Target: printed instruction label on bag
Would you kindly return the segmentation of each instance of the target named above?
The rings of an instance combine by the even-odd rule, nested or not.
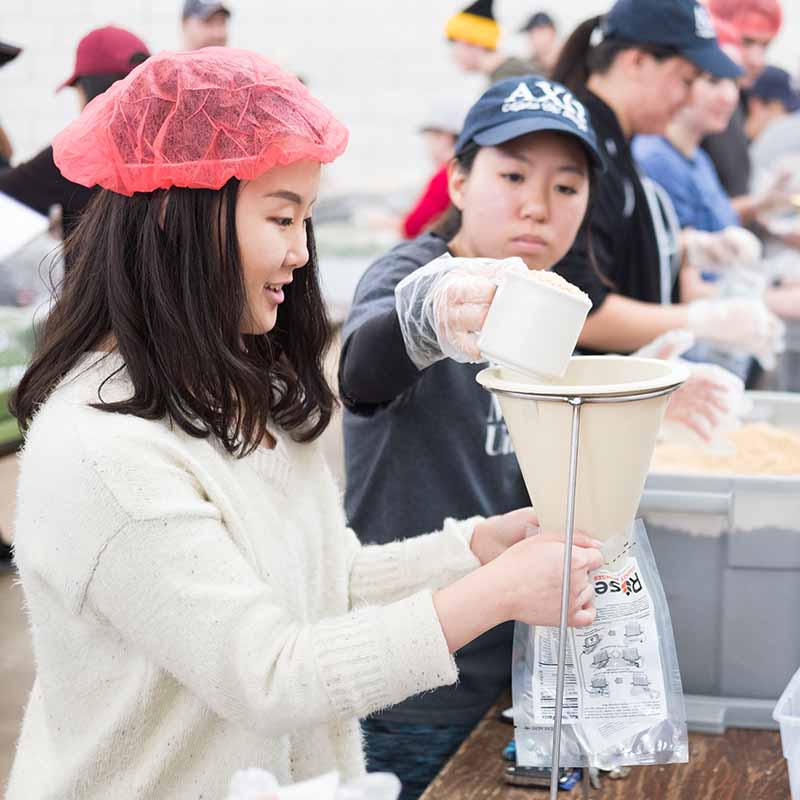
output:
[[[654,605],[636,558],[631,557],[617,570],[600,569],[591,576],[595,591],[596,621],[590,628],[568,628],[565,686],[562,719],[567,724],[582,721],[601,723],[606,720],[614,727],[638,720],[663,719],[667,716],[666,694]],[[537,627],[534,636],[533,706],[536,725],[552,725],[555,717],[555,697],[559,632],[557,628]]]

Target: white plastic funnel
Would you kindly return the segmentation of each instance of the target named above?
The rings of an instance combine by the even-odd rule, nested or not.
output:
[[[627,534],[635,518],[659,430],[669,398],[668,394],[647,399],[648,394],[677,389],[688,378],[688,369],[679,363],[659,360],[611,356],[573,357],[563,378],[547,383],[534,383],[535,378],[501,367],[493,367],[478,374],[477,381],[498,396],[526,485],[543,529],[564,534],[566,523],[573,406],[567,402],[555,402],[556,398],[583,398],[587,401],[581,408],[575,515],[575,528],[604,541]],[[534,394],[554,399],[537,399]],[[598,399],[606,399],[611,402],[591,402]]]

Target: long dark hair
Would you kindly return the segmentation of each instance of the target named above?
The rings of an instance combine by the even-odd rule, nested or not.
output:
[[[103,347],[112,336],[133,384],[133,396],[120,402],[102,402],[101,385],[95,409],[153,419],[166,418],[193,437],[217,437],[229,453],[241,456],[253,451],[265,436],[270,420],[298,441],[312,441],[327,428],[336,400],[323,372],[323,361],[332,335],[320,292],[313,229],[307,222],[309,261],[287,285],[275,328],[265,335],[242,335],[239,330],[247,308],[234,216],[240,182],[233,177],[221,190],[175,188],[125,197],[102,189],[91,202],[64,248],[71,265],[44,328],[34,356],[9,405],[24,430],[48,395],[86,353]]]
[[[607,73],[620,53],[633,49],[646,53],[660,62],[679,55],[678,51],[669,47],[636,42],[617,38],[613,36],[604,37],[595,46],[592,41],[596,31],[603,33],[604,15],[588,18],[575,29],[563,46],[558,60],[552,72],[552,79],[565,85],[576,95],[583,95],[590,75]]]

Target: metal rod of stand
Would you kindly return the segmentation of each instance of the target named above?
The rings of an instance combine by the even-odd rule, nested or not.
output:
[[[568,398],[572,411],[572,420],[566,526],[566,530],[562,596],[560,621],[554,720],[550,796],[550,800],[557,800],[559,787],[560,755],[564,688],[566,671],[566,650],[572,552],[574,533],[574,523],[577,481],[577,474],[581,407],[583,402],[582,398]]]

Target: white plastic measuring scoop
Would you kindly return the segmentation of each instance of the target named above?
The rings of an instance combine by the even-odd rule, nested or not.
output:
[[[558,378],[564,376],[591,306],[588,296],[561,281],[572,292],[557,288],[558,275],[533,271],[520,272],[508,271],[502,277],[483,326],[478,343],[481,353],[491,362],[533,375]]]

